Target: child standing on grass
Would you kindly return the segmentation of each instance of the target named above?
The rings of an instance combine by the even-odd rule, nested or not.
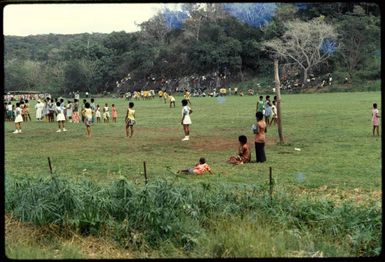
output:
[[[135,110],[133,109],[134,105],[134,103],[132,102],[130,102],[129,105],[125,119],[126,125],[126,137],[132,137],[134,131],[133,128],[134,124],[136,123],[135,118]],[[131,130],[131,134],[128,133],[130,133],[129,130]]]
[[[28,120],[31,121],[30,110],[29,101],[27,100],[25,100],[24,106],[25,110],[26,120],[30,119]]]
[[[234,156],[231,156],[228,161],[230,163],[236,165],[240,164],[249,163],[251,159],[251,153],[250,148],[247,142],[247,137],[244,135],[240,135],[238,141],[239,139],[239,146],[238,155]]]
[[[272,118],[270,122],[270,126],[269,124],[270,127],[272,123],[273,124],[276,125],[277,123],[278,116],[277,113],[276,102],[274,99],[272,102],[272,108],[271,106],[272,114]]]
[[[270,120],[272,113],[270,100],[270,96],[266,96],[265,104],[265,108],[264,112],[266,125],[270,125]]]
[[[95,116],[98,124],[99,123],[101,122],[101,117],[100,106],[98,105],[97,104],[96,109]]]
[[[198,175],[202,175],[206,172],[208,172],[212,175],[214,175],[210,167],[206,162],[205,157],[204,159],[203,157],[199,159],[199,163],[197,163],[194,167],[182,170],[178,170],[177,173],[181,173]]]
[[[24,102],[22,99],[20,102],[21,113],[23,120],[23,122],[27,122],[28,120],[26,111],[26,107]]]
[[[23,132],[21,130],[21,124],[23,121],[22,113],[22,109],[20,107],[20,103],[18,102],[16,103],[15,116],[15,126],[16,130],[12,133],[19,133]]]
[[[190,115],[192,112],[191,108],[188,105],[188,100],[184,99],[180,102],[182,102],[183,109],[182,110],[182,116],[181,123],[183,126],[185,136],[182,140],[182,141],[186,141],[189,140],[189,126],[192,122],[190,116]]]
[[[112,104],[112,119],[114,123],[116,123],[117,115],[117,110],[114,104]]]
[[[379,136],[379,117],[380,119],[379,112],[377,107],[377,103],[375,103],[373,104],[372,115],[373,131],[373,136],[374,136],[376,132],[377,136]]]
[[[86,102],[85,104],[85,108],[82,111],[82,115],[84,118],[84,124],[86,125],[87,135],[90,139],[91,135],[91,131],[92,119],[92,109],[90,107],[90,103]]]
[[[261,112],[257,112],[256,115],[257,121],[256,126],[257,130],[254,132],[256,133],[255,138],[256,161],[257,163],[261,162],[261,163],[266,161],[266,157],[264,148],[265,144],[266,123],[263,119],[263,113]]]
[[[69,122],[72,122],[73,107],[71,101],[67,100],[66,113],[66,118],[68,118]]]
[[[91,98],[90,109],[91,107],[92,113],[92,123],[94,123],[96,119],[96,106],[94,102],[94,98]]]
[[[79,108],[79,102],[76,98],[74,101],[73,108],[72,112],[73,111],[72,117],[73,123],[80,123]]]
[[[103,115],[104,123],[109,123],[110,114],[109,111],[108,103],[105,103],[105,105],[103,109]]]
[[[55,132],[64,132],[68,130],[66,128],[65,130],[64,124],[65,120],[66,120],[64,115],[64,111],[63,107],[62,107],[60,102],[59,101],[56,103],[56,107],[57,119],[59,129]]]
[[[83,99],[83,104],[81,106],[81,112],[83,112],[84,108],[85,110],[85,105],[87,101],[85,100],[87,99]],[[84,117],[82,113],[81,115],[81,121],[84,122]]]

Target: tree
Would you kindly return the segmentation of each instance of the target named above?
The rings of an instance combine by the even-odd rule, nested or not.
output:
[[[287,29],[281,38],[276,38],[264,42],[263,45],[278,55],[286,59],[295,61],[303,70],[303,86],[306,85],[309,70],[321,63],[326,61],[334,52],[338,48],[334,45],[338,35],[334,27],[324,22],[322,17],[307,22],[296,20],[287,22]]]
[[[281,109],[281,100],[280,85],[279,74],[278,59],[275,55],[274,60],[274,72],[275,86],[277,98],[277,103],[276,107],[277,109],[278,131],[280,142],[282,145],[284,143],[282,126]]]
[[[183,27],[184,33],[184,37],[187,39],[194,39],[195,41],[199,41],[200,37],[200,33],[203,21],[207,20],[207,15],[205,11],[199,5],[193,4],[189,4],[189,10],[188,8],[189,16],[185,22],[184,29]]]
[[[342,16],[337,23],[337,28],[339,32],[341,45],[338,54],[343,58],[339,60],[342,61],[349,75],[349,79],[353,79],[354,73],[355,71],[365,67],[367,64],[368,59],[374,56],[375,52],[380,49],[380,21],[379,17],[369,16],[364,15],[364,11],[362,7],[359,6],[355,6],[353,13]]]
[[[239,20],[251,26],[260,28],[267,24],[272,18],[275,14],[275,11],[278,5],[274,3],[227,3],[223,5],[224,10],[230,14],[231,16],[235,17]]]
[[[166,22],[165,18],[160,11],[158,13],[147,21],[141,23],[139,26],[141,29],[140,35],[142,38],[142,40],[148,40],[154,43],[159,42],[157,43],[163,44],[165,43],[167,34],[170,30],[166,24]]]

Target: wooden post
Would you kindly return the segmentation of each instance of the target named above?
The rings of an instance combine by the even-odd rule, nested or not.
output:
[[[282,131],[282,127],[281,110],[281,103],[280,84],[279,76],[278,59],[276,58],[274,58],[274,70],[275,86],[277,98],[276,104],[277,112],[277,118],[278,132],[281,145],[282,144],[284,143]]]
[[[147,184],[148,180],[146,170],[146,161],[143,162],[144,168],[144,174],[145,180],[145,184]]]
[[[48,162],[51,175],[53,173],[51,163],[50,157],[48,157]]]
[[[272,167],[269,167],[269,184],[270,188],[269,192],[270,196],[270,204],[272,204],[272,194],[273,190],[272,175]]]

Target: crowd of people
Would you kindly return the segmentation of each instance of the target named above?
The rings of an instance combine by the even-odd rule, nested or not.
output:
[[[107,102],[102,106],[95,103],[95,99],[91,98],[89,102],[85,98],[81,104],[80,104],[78,99],[68,100],[65,102],[63,98],[52,98],[48,96],[44,99],[38,98],[34,108],[36,112],[35,116],[37,121],[52,122],[58,122],[58,130],[55,132],[66,132],[65,123],[68,122],[77,124],[83,122],[87,127],[87,132],[88,136],[91,136],[91,124],[96,122],[101,124],[101,118],[103,118],[104,123],[109,123],[111,117],[112,122],[116,122],[118,111],[113,103],[110,108]],[[24,100],[22,99],[14,104],[11,102],[13,101],[5,102],[4,106],[5,118],[6,121],[14,121],[16,129],[13,133],[21,133],[23,122],[31,121],[29,100]]]

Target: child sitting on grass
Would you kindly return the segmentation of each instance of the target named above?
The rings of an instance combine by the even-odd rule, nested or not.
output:
[[[249,163],[251,159],[251,151],[249,146],[247,143],[247,138],[245,135],[241,135],[238,140],[239,140],[240,145],[239,146],[239,151],[238,155],[234,156],[231,156],[227,162],[228,162],[235,165],[247,163]]]
[[[193,167],[188,169],[180,170],[179,169],[178,173],[192,174],[197,175],[203,175],[206,171],[210,173],[212,175],[214,175],[211,170],[210,166],[207,164],[205,158],[203,158],[203,157],[199,159],[199,163],[198,163]]]

